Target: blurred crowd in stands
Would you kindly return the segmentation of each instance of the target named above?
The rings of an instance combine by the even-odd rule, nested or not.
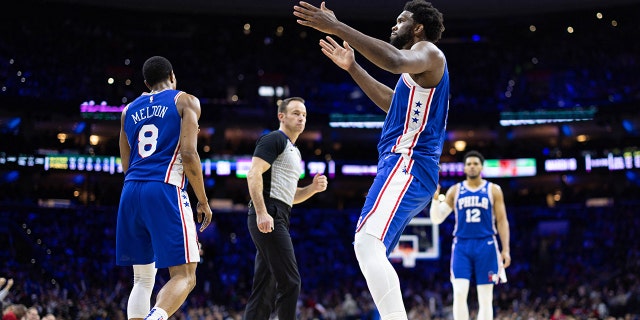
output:
[[[496,319],[640,319],[640,257],[638,201],[612,204],[606,207],[589,207],[582,205],[566,205],[553,208],[521,206],[507,206],[511,226],[513,265],[507,269],[509,282],[496,287],[494,300]],[[132,284],[131,269],[116,266],[113,259],[116,207],[40,208],[5,203],[2,210],[2,258],[4,262],[0,274],[13,280],[13,285],[3,299],[3,308],[33,308],[41,317],[50,314],[57,319],[124,319],[127,295]],[[312,203],[294,209],[291,222],[292,234],[303,281],[299,305],[300,319],[377,319],[375,309],[355,260],[351,245],[357,210],[316,209]],[[216,212],[215,226],[199,236],[203,249],[196,288],[174,318],[195,320],[214,319],[240,319],[251,288],[254,249],[246,227],[246,211]],[[414,268],[406,268],[398,261],[393,265],[398,269],[410,319],[450,319],[452,300],[449,278],[450,236],[454,221],[449,220],[440,227],[440,258],[433,260],[418,260]],[[169,277],[166,271],[159,271],[156,288]],[[476,296],[472,287],[470,297]]]
[[[344,73],[329,62],[318,49],[320,34],[297,27],[293,18],[256,18],[190,14],[145,13],[41,3],[36,10],[25,3],[21,10],[4,14],[0,25],[6,36],[0,38],[0,152],[33,154],[39,150],[61,151],[58,133],[69,123],[80,123],[78,106],[87,100],[106,101],[110,105],[126,104],[145,90],[140,73],[141,65],[149,55],[166,55],[174,64],[180,88],[199,97],[203,106],[202,125],[217,128],[211,153],[250,154],[254,140],[226,146],[222,128],[231,125],[271,128],[274,98],[258,95],[259,86],[284,87],[286,95],[304,96],[308,103],[310,128],[325,126],[328,113],[380,113]],[[604,9],[600,20],[594,11],[459,21],[445,21],[447,28],[440,45],[447,56],[452,81],[450,127],[494,117],[500,111],[573,108],[595,106],[619,122],[617,111],[634,113],[640,100],[640,42],[635,40],[640,30],[640,8],[636,6]],[[509,282],[495,289],[496,319],[640,319],[640,217],[637,213],[638,202],[625,177],[607,174],[595,193],[582,191],[579,182],[567,184],[564,193],[568,200],[553,207],[528,194],[518,194],[508,181],[503,180],[511,227],[513,264],[507,271]],[[116,206],[122,176],[86,175],[81,182],[68,177],[69,183],[91,188],[89,205],[72,203],[63,208],[39,207],[37,199],[67,198],[69,187],[52,178],[53,174],[24,169],[19,182],[4,178],[11,173],[0,168],[0,295],[4,320],[39,319],[126,319],[126,301],[131,285],[131,269],[115,267],[114,256]],[[317,198],[294,208],[291,227],[303,281],[299,319],[378,319],[352,250],[352,235],[364,191],[355,189],[350,199]],[[246,228],[245,210],[214,212],[215,226],[200,236],[203,248],[197,287],[174,318],[193,320],[240,319],[250,291],[255,251]],[[440,226],[441,258],[417,261],[415,268],[397,266],[411,320],[450,319],[452,299],[448,267],[453,223],[449,221]],[[504,141],[501,135],[483,151],[487,157],[514,156],[533,144]],[[354,21],[355,27],[386,40],[396,17],[390,16],[387,22]],[[631,121],[623,136],[605,135],[598,138],[611,146],[620,141],[638,144],[639,123]],[[352,148],[342,148],[341,158],[375,156],[375,137]],[[77,139],[64,146],[66,152],[87,153],[87,139]],[[602,195],[615,199],[601,207],[586,207],[585,198]],[[118,155],[116,140],[90,150],[97,154]],[[398,77],[370,68],[371,73],[393,85]],[[350,134],[325,131],[328,146]],[[304,159],[316,156],[316,145],[300,146]],[[247,192],[227,195],[237,203],[246,203]],[[99,120],[77,130],[87,137]],[[335,181],[336,187],[352,190],[352,185]],[[168,275],[160,271],[157,284],[168,280]],[[473,311],[474,292],[471,288],[470,303]],[[498,124],[480,123],[493,129]],[[219,179],[214,189],[226,184]]]
[[[182,88],[204,99],[205,106],[235,105],[265,106],[258,92],[258,86],[287,86],[291,93],[307,98],[311,114],[335,112],[371,112],[373,104],[357,91],[352,81],[321,54],[318,44],[322,34],[299,27],[292,17],[235,17],[157,12],[142,14],[138,11],[127,11],[48,4],[40,9],[18,12],[7,16],[2,26],[12,34],[0,40],[0,75],[4,88],[2,96],[31,98],[54,102],[74,102],[65,110],[74,110],[84,101],[102,99],[115,106],[131,100],[144,90],[140,72],[142,62],[150,55],[164,54],[172,61]],[[489,19],[446,20],[446,30],[439,44],[447,56],[452,80],[451,99],[452,112],[481,112],[600,105],[606,105],[639,100],[640,88],[635,76],[639,70],[640,44],[632,40],[640,29],[636,22],[639,15],[637,5],[628,7],[598,8],[576,12],[567,12]],[[387,39],[395,20],[392,16],[386,21],[353,21],[356,27],[381,39]],[[371,72],[394,84],[398,77],[371,68]],[[114,79],[113,85],[106,83],[109,76]]]

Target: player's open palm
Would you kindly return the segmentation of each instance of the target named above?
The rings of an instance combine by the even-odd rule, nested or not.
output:
[[[321,39],[320,41],[321,51],[329,58],[338,66],[343,69],[348,71],[351,66],[355,63],[355,58],[354,51],[345,40],[343,43],[344,47],[339,45],[332,37],[328,36],[325,38],[328,40]]]

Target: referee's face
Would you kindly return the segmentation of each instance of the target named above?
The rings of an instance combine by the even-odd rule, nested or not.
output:
[[[285,128],[291,131],[300,133],[305,129],[306,119],[307,114],[305,105],[299,101],[292,101],[288,104],[286,112],[282,118],[282,122]]]

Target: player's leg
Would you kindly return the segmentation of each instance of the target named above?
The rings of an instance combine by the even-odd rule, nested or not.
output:
[[[482,239],[478,239],[475,245],[476,249],[474,251],[477,256],[475,265],[477,284],[478,304],[479,302],[478,320],[489,320],[493,319],[493,286],[499,282],[499,267],[500,263],[499,259],[500,255],[497,243],[495,236]]]
[[[140,195],[144,184],[136,181],[129,181],[124,184],[122,192],[117,216],[116,235],[116,264],[122,266],[130,266],[138,264],[148,264],[154,262],[154,253],[151,238],[145,224],[140,200]]]
[[[493,316],[493,290],[494,284],[484,284],[482,285],[477,285],[477,292],[479,307],[477,320],[490,320],[494,319]]]
[[[122,191],[117,220],[116,235],[116,260],[117,264],[126,266],[133,265],[134,281],[133,287],[128,300],[127,315],[129,319],[138,319],[143,318],[148,314],[150,307],[150,300],[155,279],[154,254],[151,239],[145,225],[144,220],[141,216],[142,212],[141,204],[139,200],[142,189],[142,183],[133,181],[130,181],[125,183]]]
[[[469,311],[467,301],[468,293],[470,284],[470,280],[466,279],[452,279],[453,293],[453,320],[469,320]]]
[[[188,295],[193,289],[196,283],[196,272],[197,262],[192,262],[182,265],[169,267],[170,280],[166,283],[158,293],[155,306],[149,313],[145,319],[152,320],[165,320],[176,312],[186,299]]]
[[[471,261],[466,251],[467,241],[458,238],[454,238],[452,246],[451,263],[451,279],[453,290],[453,316],[454,320],[469,320],[469,311],[467,302],[471,276]]]
[[[133,286],[128,300],[127,317],[132,320],[143,319],[148,313],[150,309],[150,301],[155,281],[156,272],[155,263],[149,263],[151,264],[137,265],[133,265],[134,280]]]
[[[407,161],[399,156],[391,159],[389,163],[382,165],[370,189],[357,226],[354,244],[354,248],[359,265],[366,280],[375,303],[383,320],[390,319],[408,319],[404,305],[398,275],[388,259],[388,255],[395,247],[404,229],[411,219],[427,205],[435,188],[429,190],[409,173]]]
[[[386,256],[386,248],[381,240],[363,231],[361,231],[355,234],[354,249],[361,270],[367,282],[368,287],[374,301],[380,313],[382,319],[407,319],[406,311],[403,302],[398,275]]]
[[[181,190],[177,187],[162,183],[147,183],[143,195],[153,195],[153,202],[146,206],[145,215],[148,230],[151,236],[155,254],[157,268],[169,268],[170,279],[159,292],[154,307],[146,318],[151,320],[166,319],[178,310],[196,284],[196,272],[197,264],[200,260],[196,229],[192,209],[186,190]]]

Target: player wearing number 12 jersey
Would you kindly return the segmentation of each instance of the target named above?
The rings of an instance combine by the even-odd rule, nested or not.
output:
[[[118,212],[116,236],[116,264],[123,266],[134,266],[134,285],[129,299],[127,311],[129,319],[167,319],[179,308],[195,285],[196,267],[200,260],[196,229],[192,208],[186,189],[187,183],[191,185],[198,201],[197,207],[198,221],[202,223],[200,231],[204,230],[211,221],[212,214],[204,188],[201,162],[197,150],[198,121],[201,111],[199,99],[184,92],[176,90],[176,79],[171,63],[165,58],[156,56],[148,59],[143,66],[143,76],[150,93],[144,93],[125,108],[122,113],[119,145],[125,178]],[[154,308],[150,310],[150,300],[155,278],[156,268],[168,268],[171,278],[158,294]]]
[[[481,174],[485,158],[477,151],[468,151],[464,157],[464,172],[467,176],[465,181],[456,184],[447,191],[446,196],[439,194],[439,187],[436,192],[430,211],[430,216],[434,224],[440,224],[453,210],[455,217],[455,224],[451,258],[451,279],[454,294],[453,311],[454,320],[469,320],[469,314],[467,302],[470,280],[476,278],[479,309],[477,319],[482,320],[493,319],[493,311],[492,304],[494,283],[506,282],[506,275],[504,269],[510,265],[510,234],[503,194],[499,186],[482,178]],[[494,235],[498,232],[502,246],[502,252],[499,251],[498,241]]]

